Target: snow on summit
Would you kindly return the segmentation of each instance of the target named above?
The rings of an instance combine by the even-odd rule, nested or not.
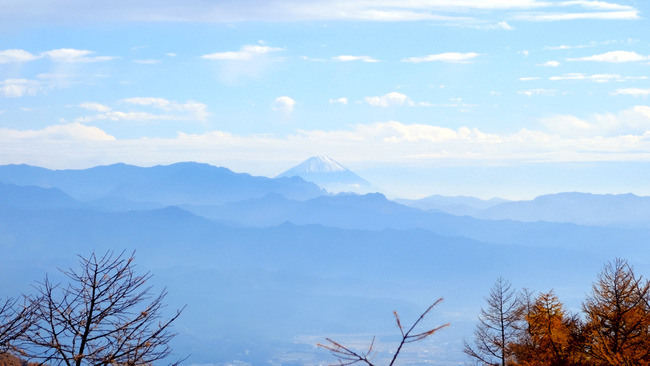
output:
[[[329,157],[312,157],[277,176],[281,177],[289,177],[298,176],[308,181],[313,182],[332,193],[339,192],[344,192],[367,193],[371,188],[371,184],[367,181]]]
[[[305,172],[319,172],[323,173],[330,172],[340,172],[347,171],[347,169],[334,160],[328,157],[311,157],[302,163],[289,170],[296,172],[300,171]]]

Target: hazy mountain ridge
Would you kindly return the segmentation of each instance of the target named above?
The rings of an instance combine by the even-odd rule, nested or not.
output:
[[[475,217],[485,219],[509,219],[521,221],[539,221],[570,222],[585,225],[604,225],[647,226],[650,221],[650,197],[639,196],[632,194],[597,194],[574,192],[568,192],[541,196],[529,201],[517,201],[501,203],[476,213]]]
[[[277,193],[289,198],[306,200],[326,193],[314,184],[298,178],[277,178],[257,177],[242,173],[236,173],[226,168],[196,163],[177,163],[171,165],[148,167],[139,167],[123,164],[117,164],[80,170],[52,170],[24,165],[10,165],[0,166],[0,182],[7,184],[24,185],[31,185],[43,187],[57,187],[74,198],[84,201],[100,200],[105,198],[142,203],[156,203],[164,205],[193,204],[221,204],[226,202],[264,196],[270,193]]]
[[[395,199],[396,202],[407,206],[424,210],[434,210],[448,213],[456,215],[473,215],[481,211],[491,207],[509,201],[498,198],[494,198],[487,200],[483,200],[478,198],[466,196],[452,196],[433,195],[419,199]]]
[[[396,307],[405,315],[419,310],[438,296],[448,298],[437,317],[456,326],[444,336],[457,341],[454,347],[436,355],[437,359],[458,360],[460,341],[473,324],[473,316],[450,318],[445,309],[472,314],[481,303],[485,290],[497,275],[507,276],[530,287],[540,287],[561,282],[570,294],[586,278],[592,275],[609,255],[631,254],[619,247],[607,252],[569,247],[560,243],[553,249],[516,245],[493,244],[460,237],[445,237],[428,230],[355,230],[313,225],[284,224],[267,228],[240,228],[223,225],[176,208],[123,212],[102,212],[85,209],[21,209],[4,206],[0,211],[0,240],[5,255],[0,260],[0,287],[11,294],[29,290],[29,285],[57,267],[65,267],[74,261],[74,254],[109,249],[135,251],[140,268],[153,270],[155,283],[168,288],[171,308],[188,303],[188,311],[177,324],[182,331],[177,341],[203,350],[192,355],[192,363],[245,361],[260,365],[283,356],[276,351],[279,346],[303,354],[301,363],[316,361],[313,345],[295,345],[292,340],[299,335],[319,334],[328,335],[362,330],[376,333],[392,331],[390,311]],[[41,269],[16,267],[14,261],[28,260]],[[650,261],[645,249],[633,257],[638,261]],[[571,268],[571,280],[567,281],[565,272],[560,268]],[[257,339],[261,346],[252,347],[250,337]],[[250,355],[242,356],[244,349],[250,349]],[[17,277],[26,280],[5,282]],[[275,350],[264,347],[276,343]],[[476,277],[477,267],[482,275]]]
[[[188,309],[178,322],[177,349],[193,350],[189,363],[231,364],[238,361],[253,364],[315,364],[331,358],[314,348],[314,343],[336,334],[353,334],[361,342],[371,341],[371,334],[394,334],[395,328],[390,312],[397,309],[405,318],[422,310],[441,295],[447,298],[432,320],[452,323],[453,327],[444,331],[447,347],[434,355],[437,361],[457,364],[466,360],[461,351],[463,337],[470,337],[476,316],[490,285],[498,275],[510,278],[516,286],[544,290],[552,288],[571,306],[576,307],[604,262],[618,256],[630,259],[641,272],[650,269],[650,229],[646,225],[632,228],[589,226],[566,223],[482,219],[408,207],[378,194],[317,195],[300,201],[268,190],[268,179],[256,179],[217,169],[223,179],[245,179],[252,186],[240,185],[240,200],[195,199],[219,182],[204,182],[217,176],[210,166],[183,164],[170,167],[140,168],[121,165],[98,168],[86,183],[79,181],[86,173],[75,171],[51,178],[52,171],[23,166],[24,175],[10,175],[0,166],[0,290],[0,296],[29,293],[33,282],[75,263],[75,254],[87,254],[93,250],[135,251],[139,268],[152,271],[155,285],[168,287],[170,310],[188,303]],[[138,178],[128,182],[134,187],[144,187],[151,182],[163,186],[147,197],[147,203],[129,201],[134,190],[118,183],[114,168],[135,172]],[[99,187],[79,187],[80,196],[95,198],[85,201],[72,197],[56,184],[69,188],[95,181]],[[178,191],[171,200],[150,201],[150,197]],[[297,179],[299,192],[309,192],[313,185]],[[608,197],[636,202],[641,196]],[[91,193],[108,192],[98,200]],[[165,204],[170,201],[183,203],[175,207]],[[50,188],[32,186],[28,183],[39,183]],[[196,192],[187,192],[188,187],[198,187]]]

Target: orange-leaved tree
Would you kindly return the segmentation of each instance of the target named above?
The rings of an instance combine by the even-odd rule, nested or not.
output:
[[[635,275],[633,269],[625,260],[617,259],[606,265],[593,286],[592,292],[583,304],[583,310],[586,316],[585,323],[586,353],[596,365],[606,365],[637,366],[650,365],[650,313],[647,299],[650,295],[650,284],[640,276]]]
[[[510,345],[517,365],[526,366],[554,366],[583,364],[580,349],[581,345],[579,336],[580,324],[578,318],[567,314],[563,305],[552,290],[548,292],[541,293],[532,301],[525,302],[522,312],[522,328],[516,341]]]

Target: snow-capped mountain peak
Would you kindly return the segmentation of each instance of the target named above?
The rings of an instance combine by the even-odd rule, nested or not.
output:
[[[347,192],[366,193],[371,189],[371,185],[367,181],[360,177],[331,158],[319,156],[321,157],[312,157],[292,168],[278,175],[281,177],[288,177],[299,176],[308,181],[313,182],[331,192]]]
[[[290,170],[297,172],[301,171],[304,172],[310,172],[314,173],[318,172],[323,173],[338,172],[342,172],[348,170],[340,164],[329,157],[324,157],[320,156],[318,157],[312,157],[295,167]]]

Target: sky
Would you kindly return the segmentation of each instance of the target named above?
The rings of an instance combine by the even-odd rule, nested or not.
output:
[[[487,0],[296,0],[276,1],[242,0],[98,0],[0,0],[0,164],[27,164],[55,169],[78,169],[121,162],[142,166],[197,161],[270,178],[313,156],[329,156],[382,189],[390,197],[417,198],[434,194],[527,199],[541,194],[571,191],[650,195],[650,4],[640,0],[597,1]]]

